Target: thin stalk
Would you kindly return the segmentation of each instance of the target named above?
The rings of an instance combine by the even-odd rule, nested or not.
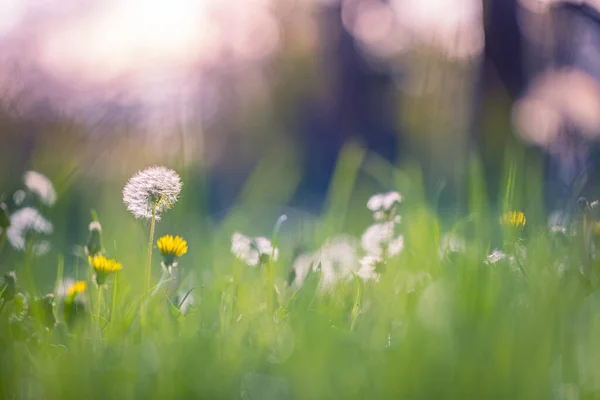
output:
[[[114,316],[116,307],[117,299],[118,276],[118,271],[115,275],[114,279],[113,292],[111,310],[110,314],[110,318],[111,324],[114,320]]]
[[[155,202],[152,205],[152,215],[150,229],[148,248],[147,256],[146,275],[147,278],[146,293],[150,292],[151,273],[152,255],[153,241],[155,230],[156,206]]]
[[[98,289],[97,306],[97,314],[96,312],[98,323],[98,327],[100,330],[100,315],[103,298],[103,285],[98,285]]]

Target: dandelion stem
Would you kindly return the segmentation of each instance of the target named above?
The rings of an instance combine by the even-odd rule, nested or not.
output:
[[[97,306],[97,313],[98,326],[100,329],[100,315],[102,302],[103,298],[102,299],[103,289],[103,285],[98,285],[98,289]]]
[[[152,213],[150,229],[148,248],[147,258],[146,273],[147,282],[146,288],[146,292],[149,293],[150,291],[151,272],[152,254],[153,240],[155,229],[156,209],[156,205],[153,201],[152,208]]]
[[[118,271],[115,275],[114,279],[113,292],[111,310],[110,314],[110,318],[111,324],[114,320],[114,316],[116,307],[117,297],[118,277]]]

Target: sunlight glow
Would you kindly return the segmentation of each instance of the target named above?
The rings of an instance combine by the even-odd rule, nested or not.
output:
[[[101,9],[60,29],[53,30],[43,44],[42,51],[42,61],[57,72],[67,73],[82,72],[100,79],[108,79],[117,74],[127,72],[142,65],[150,66],[154,69],[165,67],[173,67],[188,61],[196,56],[210,37],[210,25],[202,2],[198,0],[110,0],[109,4]]]

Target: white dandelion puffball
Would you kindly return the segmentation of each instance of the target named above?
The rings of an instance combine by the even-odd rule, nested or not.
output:
[[[236,231],[232,236],[232,242],[231,251],[238,259],[250,266],[257,266],[264,263],[269,258],[273,255],[273,261],[278,260],[278,248],[273,249],[271,241],[264,237],[248,237]]]
[[[400,254],[404,247],[404,238],[400,235],[395,235],[394,231],[396,223],[392,221],[373,224],[363,233],[361,240],[362,247],[367,253],[374,256],[381,257],[384,255],[384,250],[387,249],[387,256],[395,256]]]
[[[377,281],[379,280],[381,274],[376,271],[378,266],[382,264],[385,261],[379,257],[368,255],[360,258],[360,267],[356,274],[358,276],[362,279],[366,281],[372,280]]]
[[[384,211],[388,211],[403,200],[402,196],[397,192],[389,192],[387,193],[382,193],[373,195],[367,202],[367,208],[373,212]]]
[[[11,217],[11,224],[7,231],[7,237],[12,247],[18,250],[24,250],[26,246],[27,234],[29,233],[50,234],[53,232],[53,225],[47,220],[36,210],[30,207],[26,207],[15,212]],[[49,251],[49,243],[45,242],[40,242],[36,244],[36,253],[43,253]]]
[[[152,212],[153,204],[156,208],[156,221],[160,220],[160,214],[165,211],[171,208],[178,198],[182,185],[179,175],[174,171],[162,166],[153,166],[145,169],[137,173],[128,181],[123,190],[123,200],[126,205],[128,210],[138,219],[143,218],[148,219],[152,218]]]
[[[340,236],[331,239],[322,246],[316,257],[314,268],[320,267],[321,271],[321,289],[325,290],[330,288],[340,281],[349,279],[359,268],[358,258],[355,241],[351,238],[344,236]]]
[[[50,180],[45,176],[37,172],[33,171],[29,171],[24,174],[24,182],[26,187],[39,198],[42,203],[48,206],[52,206],[56,202],[57,196],[56,192]]]

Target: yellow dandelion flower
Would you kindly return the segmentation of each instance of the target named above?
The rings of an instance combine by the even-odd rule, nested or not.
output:
[[[88,258],[90,265],[96,274],[96,282],[100,285],[104,283],[107,276],[111,274],[119,271],[123,268],[121,263],[120,263],[115,260],[110,260],[105,257],[101,255],[96,255]]]
[[[184,239],[179,236],[166,235],[157,240],[157,246],[164,259],[163,265],[166,269],[176,265],[175,262],[176,259],[186,254],[188,249],[187,243]]]
[[[526,218],[523,212],[517,211],[506,212],[500,219],[500,222],[502,225],[520,229],[524,228],[526,224]]]
[[[75,295],[85,293],[87,289],[87,283],[84,281],[78,281],[74,283],[67,289],[67,296],[70,297],[74,297]]]

